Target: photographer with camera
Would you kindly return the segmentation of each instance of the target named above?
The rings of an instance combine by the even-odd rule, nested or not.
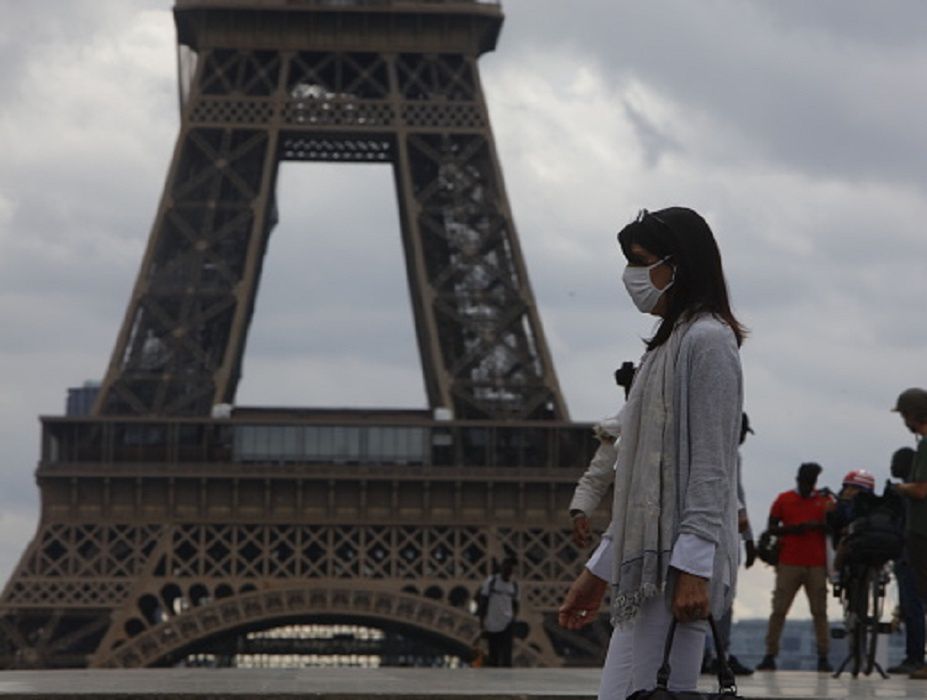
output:
[[[908,504],[906,526],[906,559],[914,575],[918,595],[922,602],[927,601],[927,441],[923,440],[927,432],[927,391],[920,388],[910,388],[899,394],[894,410],[899,413],[906,427],[916,436],[917,446],[914,460],[907,483],[894,485],[895,491],[905,498]],[[927,665],[909,674],[911,679],[927,680]]]
[[[827,618],[826,513],[834,507],[834,498],[827,489],[816,490],[815,486],[822,469],[818,463],[808,462],[800,465],[796,479],[798,488],[779,494],[771,508],[767,533],[779,537],[780,545],[771,612],[766,639],[766,653],[756,670],[776,670],[776,658],[784,622],[796,594],[804,586],[815,627],[818,656],[817,670],[828,673],[833,670],[829,662],[829,632]]]
[[[925,666],[925,612],[924,605],[917,593],[917,586],[913,571],[909,562],[906,542],[905,551],[894,561],[894,571],[898,589],[899,603],[898,615],[903,622],[906,642],[905,647],[906,651],[904,659],[898,664],[888,669],[889,673],[907,675]],[[892,477],[904,483],[909,481],[916,453],[911,447],[902,447],[894,452],[891,459],[890,469]]]

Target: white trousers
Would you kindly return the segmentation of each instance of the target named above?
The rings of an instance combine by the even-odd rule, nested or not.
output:
[[[635,690],[655,688],[658,669],[662,664],[666,638],[672,616],[667,601],[663,596],[657,596],[645,602],[635,620],[613,630],[604,667],[598,696],[599,700],[625,700]],[[679,691],[696,691],[702,659],[705,637],[708,627],[707,622],[702,620],[694,623],[677,624],[670,659],[671,672],[668,689]]]

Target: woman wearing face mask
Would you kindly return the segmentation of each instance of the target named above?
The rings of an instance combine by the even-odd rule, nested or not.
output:
[[[625,409],[616,467],[612,524],[607,535],[569,591],[559,614],[560,624],[574,630],[594,621],[606,591],[611,592],[613,631],[598,698],[623,700],[633,691],[654,687],[671,618],[678,620],[671,659],[670,690],[696,690],[709,612],[720,617],[733,598],[738,558],[736,467],[743,394],[739,347],[746,333],[731,311],[718,248],[708,224],[691,209],[674,207],[651,213],[644,211],[617,235],[627,263],[622,278],[636,308],[661,318],[656,333],[649,339]]]

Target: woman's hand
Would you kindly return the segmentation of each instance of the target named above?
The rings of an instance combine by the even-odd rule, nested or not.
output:
[[[595,576],[588,569],[584,568],[580,574],[571,586],[559,610],[558,619],[560,626],[572,630],[577,630],[590,624],[596,619],[603,599],[607,589],[607,582]]]
[[[684,623],[706,618],[710,610],[708,579],[693,575],[678,569],[672,604],[672,613],[677,620]]]

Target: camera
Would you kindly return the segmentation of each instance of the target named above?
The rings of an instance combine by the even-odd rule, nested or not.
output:
[[[625,361],[619,368],[615,370],[614,375],[616,384],[624,389],[625,397],[627,400],[636,371],[636,368],[633,362]]]

